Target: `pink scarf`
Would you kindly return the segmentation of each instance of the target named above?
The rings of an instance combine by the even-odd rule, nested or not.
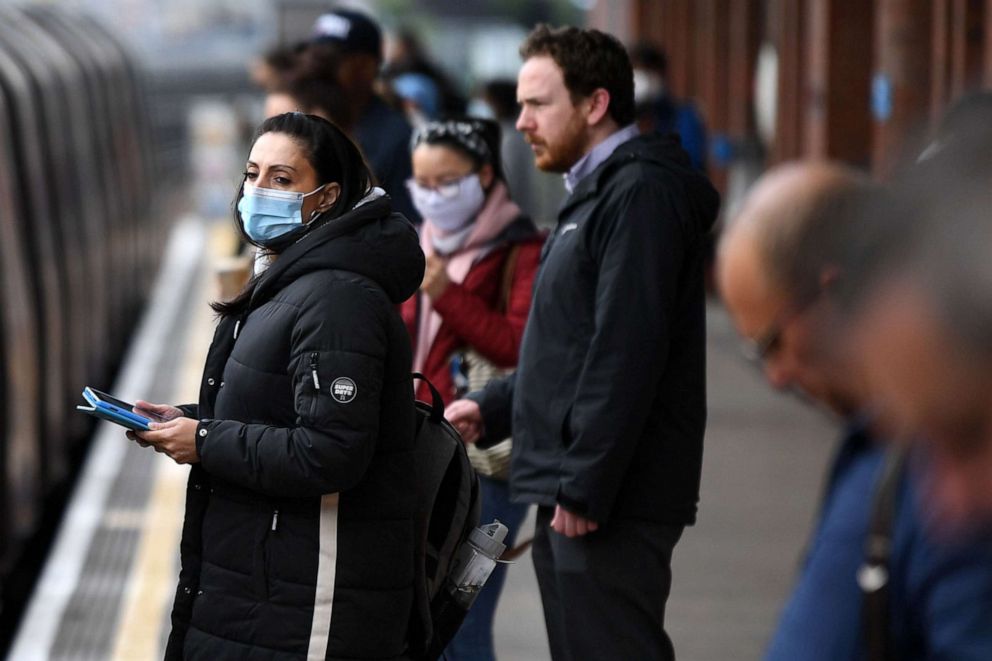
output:
[[[472,266],[487,255],[493,247],[492,243],[521,213],[520,208],[510,199],[506,185],[498,180],[493,186],[482,209],[473,224],[473,228],[462,247],[448,257],[447,274],[452,283],[461,284],[468,274]],[[413,366],[414,371],[422,371],[431,347],[442,324],[441,316],[433,310],[429,297],[424,293],[420,293],[418,327]],[[421,228],[420,242],[425,255],[429,257],[435,254],[433,238],[439,232],[426,217]]]

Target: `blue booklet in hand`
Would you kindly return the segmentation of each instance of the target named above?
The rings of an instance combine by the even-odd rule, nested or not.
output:
[[[134,405],[87,386],[82,393],[84,399],[88,402],[89,406],[77,406],[77,410],[114,423],[135,431],[149,431],[149,422],[161,422],[165,420],[149,412],[135,413]]]

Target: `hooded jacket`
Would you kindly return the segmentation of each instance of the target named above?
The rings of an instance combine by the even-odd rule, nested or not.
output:
[[[498,441],[512,433],[511,492],[513,499],[548,506],[557,505],[603,524],[613,518],[641,519],[671,525],[694,523],[698,496],[706,413],[705,378],[704,248],[706,235],[716,219],[720,199],[706,178],[695,170],[674,136],[638,136],[620,145],[611,156],[580,182],[560,210],[556,229],[544,247],[516,374],[472,395],[482,410],[487,441]]]
[[[414,589],[414,523],[410,497],[416,477],[410,469],[415,416],[410,375],[410,341],[395,306],[415,292],[423,276],[424,260],[414,228],[401,216],[390,213],[389,199],[380,197],[316,229],[282,252],[256,283],[246,311],[220,321],[206,361],[198,406],[185,409],[200,420],[195,434],[200,461],[191,468],[181,549],[181,570],[166,657],[194,659],[394,659],[405,653]]]

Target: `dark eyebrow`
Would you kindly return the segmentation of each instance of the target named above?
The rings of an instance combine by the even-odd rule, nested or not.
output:
[[[283,164],[275,164],[269,169],[284,169],[296,172],[296,169],[289,165]],[[252,161],[248,160],[246,165],[250,167],[258,167],[258,165]]]

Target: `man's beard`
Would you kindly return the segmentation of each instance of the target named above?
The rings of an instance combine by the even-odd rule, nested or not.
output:
[[[535,152],[535,164],[541,171],[564,173],[568,172],[585,153],[588,140],[585,133],[586,126],[580,115],[576,114],[571,117],[565,130],[557,139],[553,146],[543,141],[534,142],[528,137],[528,142],[541,148],[541,153]]]

